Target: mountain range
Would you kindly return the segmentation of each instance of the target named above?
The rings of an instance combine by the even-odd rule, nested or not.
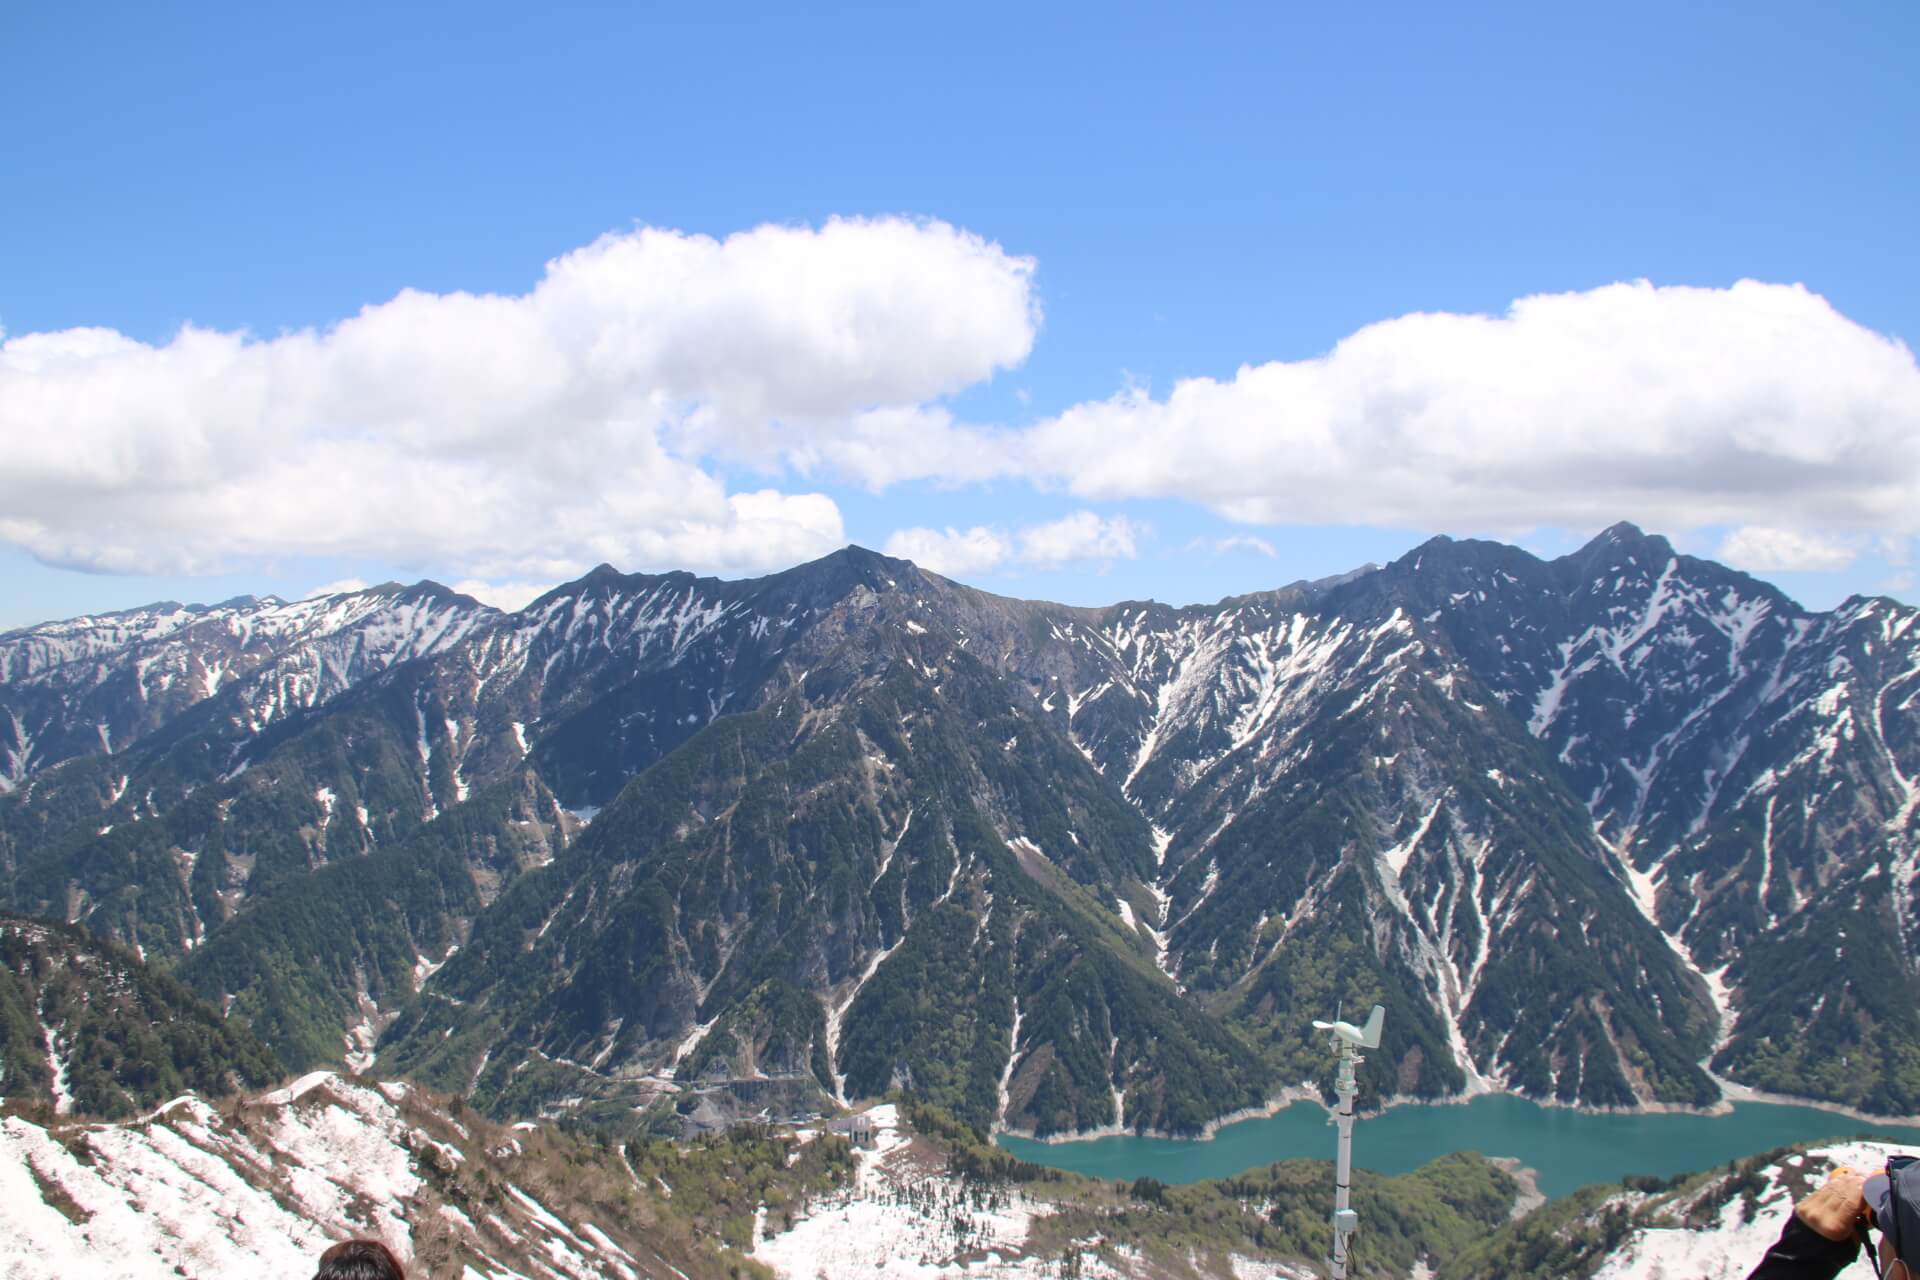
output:
[[[1384,1002],[1387,1038],[1363,1069],[1369,1096],[1441,1097],[1494,1089],[1589,1106],[1708,1105],[1739,1086],[1898,1115],[1920,1112],[1920,1031],[1912,942],[1920,641],[1912,608],[1878,597],[1811,613],[1765,583],[1621,524],[1556,561],[1496,543],[1435,538],[1384,567],[1200,606],[1071,607],[996,597],[859,548],[750,582],[597,570],[507,614],[427,582],[307,600],[159,606],[0,634],[0,905],[118,940],[248,1025],[291,1067],[343,1062],[462,1093],[498,1116],[566,1113],[612,1125],[802,1112],[902,1088],[984,1129],[1192,1131],[1329,1072],[1310,1019]]]

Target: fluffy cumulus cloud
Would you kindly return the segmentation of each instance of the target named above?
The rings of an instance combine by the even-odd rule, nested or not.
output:
[[[1735,567],[1756,572],[1781,571],[1829,571],[1847,568],[1858,557],[1859,546],[1799,531],[1762,526],[1743,526],[1728,533],[1716,553],[1716,558]]]
[[[983,525],[962,530],[952,527],[941,530],[923,527],[901,529],[890,535],[883,548],[885,554],[909,560],[930,571],[952,577],[968,576],[991,570],[1006,561],[1013,552],[1013,542],[1002,533]]]
[[[1029,261],[939,221],[834,220],[818,228],[765,226],[721,239],[649,228],[608,236],[553,261],[530,293],[509,296],[405,292],[329,328],[268,339],[188,327],[158,346],[101,328],[18,335],[0,346],[0,538],[53,563],[113,571],[197,571],[291,554],[368,556],[449,567],[485,579],[553,580],[595,563],[765,569],[826,551],[846,540],[837,504],[820,492],[728,491],[715,463],[775,470],[826,466],[882,484],[915,473],[886,456],[905,441],[948,439],[921,467],[957,471],[970,434],[930,404],[1025,358],[1039,323]]]
[[[1179,497],[1242,521],[1269,523],[1349,522],[1437,528],[1597,527],[1624,517],[1665,529],[1776,523],[1809,529],[1913,532],[1920,524],[1920,371],[1906,346],[1859,326],[1803,287],[1746,282],[1727,288],[1658,287],[1642,282],[1519,300],[1503,315],[1412,314],[1367,326],[1316,359],[1244,367],[1230,380],[1182,380],[1160,399],[1139,390],[1076,406],[1023,436],[1017,464],[1089,499]]]
[[[1051,567],[1075,562],[1132,559],[1136,556],[1137,527],[1125,517],[1101,517],[1090,511],[1080,511],[1055,521],[1026,528],[1020,534],[1020,551],[1022,560],[1040,567]]]
[[[951,527],[942,530],[920,527],[897,530],[883,547],[887,554],[908,559],[934,572],[949,576],[965,576],[989,571],[1011,561],[1035,568],[1050,569],[1074,563],[1136,558],[1142,527],[1124,517],[1105,517],[1083,510],[1050,522],[1028,526],[1011,533],[981,525],[962,530]]]
[[[1233,378],[1181,380],[1159,397],[1135,387],[1035,423],[971,424],[955,419],[945,399],[1025,360],[1040,324],[1031,261],[940,221],[845,219],[814,228],[765,226],[720,239],[650,228],[608,236],[553,261],[530,292],[514,296],[405,292],[328,328],[269,338],[188,327],[160,345],[101,328],[18,335],[0,346],[0,538],[53,563],[103,570],[192,572],[294,555],[364,557],[530,590],[598,563],[752,572],[821,554],[847,539],[831,484],[963,483],[1013,476],[1087,500],[1178,499],[1248,524],[1356,523],[1457,530],[1592,529],[1624,517],[1664,530],[1733,528],[1722,554],[1755,569],[1840,567],[1873,538],[1920,534],[1920,370],[1907,347],[1854,323],[1804,287],[1744,282],[1722,289],[1625,284],[1518,300],[1503,315],[1410,314],[1364,327],[1318,358],[1242,367]],[[1044,525],[900,529],[886,548],[948,574],[1133,558],[1142,530],[1083,510]],[[1248,535],[1215,549],[1273,554]]]

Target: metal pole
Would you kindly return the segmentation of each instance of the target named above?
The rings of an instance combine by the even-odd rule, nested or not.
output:
[[[1357,1214],[1350,1208],[1351,1140],[1354,1117],[1353,1105],[1357,1087],[1356,1069],[1361,1061],[1360,1048],[1378,1048],[1381,1042],[1384,1019],[1384,1007],[1375,1003],[1363,1027],[1336,1019],[1332,1022],[1314,1021],[1314,1029],[1332,1032],[1334,1045],[1339,1055],[1335,1089],[1338,1105],[1330,1120],[1338,1129],[1335,1208],[1333,1216],[1334,1250],[1330,1261],[1334,1280],[1346,1280],[1351,1239],[1357,1230]]]
[[[1330,1121],[1338,1130],[1335,1207],[1332,1221],[1334,1236],[1333,1256],[1331,1260],[1333,1280],[1345,1280],[1347,1273],[1349,1241],[1357,1229],[1357,1215],[1350,1207],[1351,1145],[1354,1116],[1353,1105],[1357,1090],[1356,1067],[1361,1059],[1353,1042],[1339,1039],[1340,1056],[1336,1080],[1337,1107]]]

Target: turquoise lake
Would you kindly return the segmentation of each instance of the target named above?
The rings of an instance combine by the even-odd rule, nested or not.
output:
[[[1454,1150],[1515,1157],[1538,1172],[1542,1192],[1555,1198],[1592,1183],[1617,1181],[1630,1174],[1666,1176],[1703,1169],[1793,1143],[1869,1134],[1892,1145],[1920,1152],[1920,1127],[1873,1125],[1839,1113],[1798,1106],[1740,1102],[1725,1116],[1587,1114],[1502,1095],[1486,1095],[1463,1104],[1397,1106],[1380,1115],[1364,1117],[1354,1127],[1354,1164],[1389,1175],[1408,1172]],[[1333,1158],[1335,1134],[1325,1109],[1313,1103],[1294,1103],[1274,1115],[1230,1124],[1204,1140],[1115,1137],[1049,1144],[1002,1135],[996,1141],[1010,1153],[1035,1163],[1109,1179],[1133,1180],[1144,1175],[1174,1185],[1225,1176],[1287,1158]]]

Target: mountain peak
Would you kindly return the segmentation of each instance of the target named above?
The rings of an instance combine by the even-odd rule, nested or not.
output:
[[[493,606],[487,605],[476,598],[432,579],[423,579],[398,591],[396,599],[406,602],[426,601],[441,604],[452,604],[493,611]]]
[[[893,585],[902,577],[916,575],[917,567],[910,561],[887,556],[856,544],[850,544],[840,549],[772,576],[776,578],[828,584],[851,584],[858,582],[876,588]]]
[[[1635,549],[1645,547],[1652,551],[1671,553],[1671,545],[1664,536],[1657,534],[1648,534],[1634,523],[1624,520],[1615,523],[1600,532],[1581,549],[1584,553],[1611,547],[1625,547]]]
[[[1434,536],[1405,553],[1388,567],[1401,572],[1433,574],[1505,565],[1515,561],[1530,561],[1534,558],[1522,549],[1502,543],[1473,538],[1457,539],[1444,534]],[[1354,578],[1365,578],[1366,570],[1350,575]]]
[[[1658,566],[1673,557],[1675,551],[1667,538],[1658,534],[1648,534],[1632,522],[1620,521],[1604,529],[1577,550],[1561,558],[1558,562],[1572,567],[1582,576],[1630,560],[1643,566]]]
[[[629,587],[643,588],[648,584],[697,581],[689,571],[676,570],[661,574],[629,573],[603,562],[576,579],[558,584],[523,607],[520,612],[530,612],[554,600],[572,597],[595,597],[616,594]]]
[[[864,568],[875,568],[898,572],[911,565],[911,561],[889,556],[859,545],[851,543],[813,563],[820,564],[837,563]]]
[[[1604,529],[1578,549],[1553,561],[1552,567],[1564,591],[1584,590],[1627,573],[1632,581],[1650,583],[1674,557],[1674,548],[1664,536],[1647,533],[1631,522],[1620,521]]]

